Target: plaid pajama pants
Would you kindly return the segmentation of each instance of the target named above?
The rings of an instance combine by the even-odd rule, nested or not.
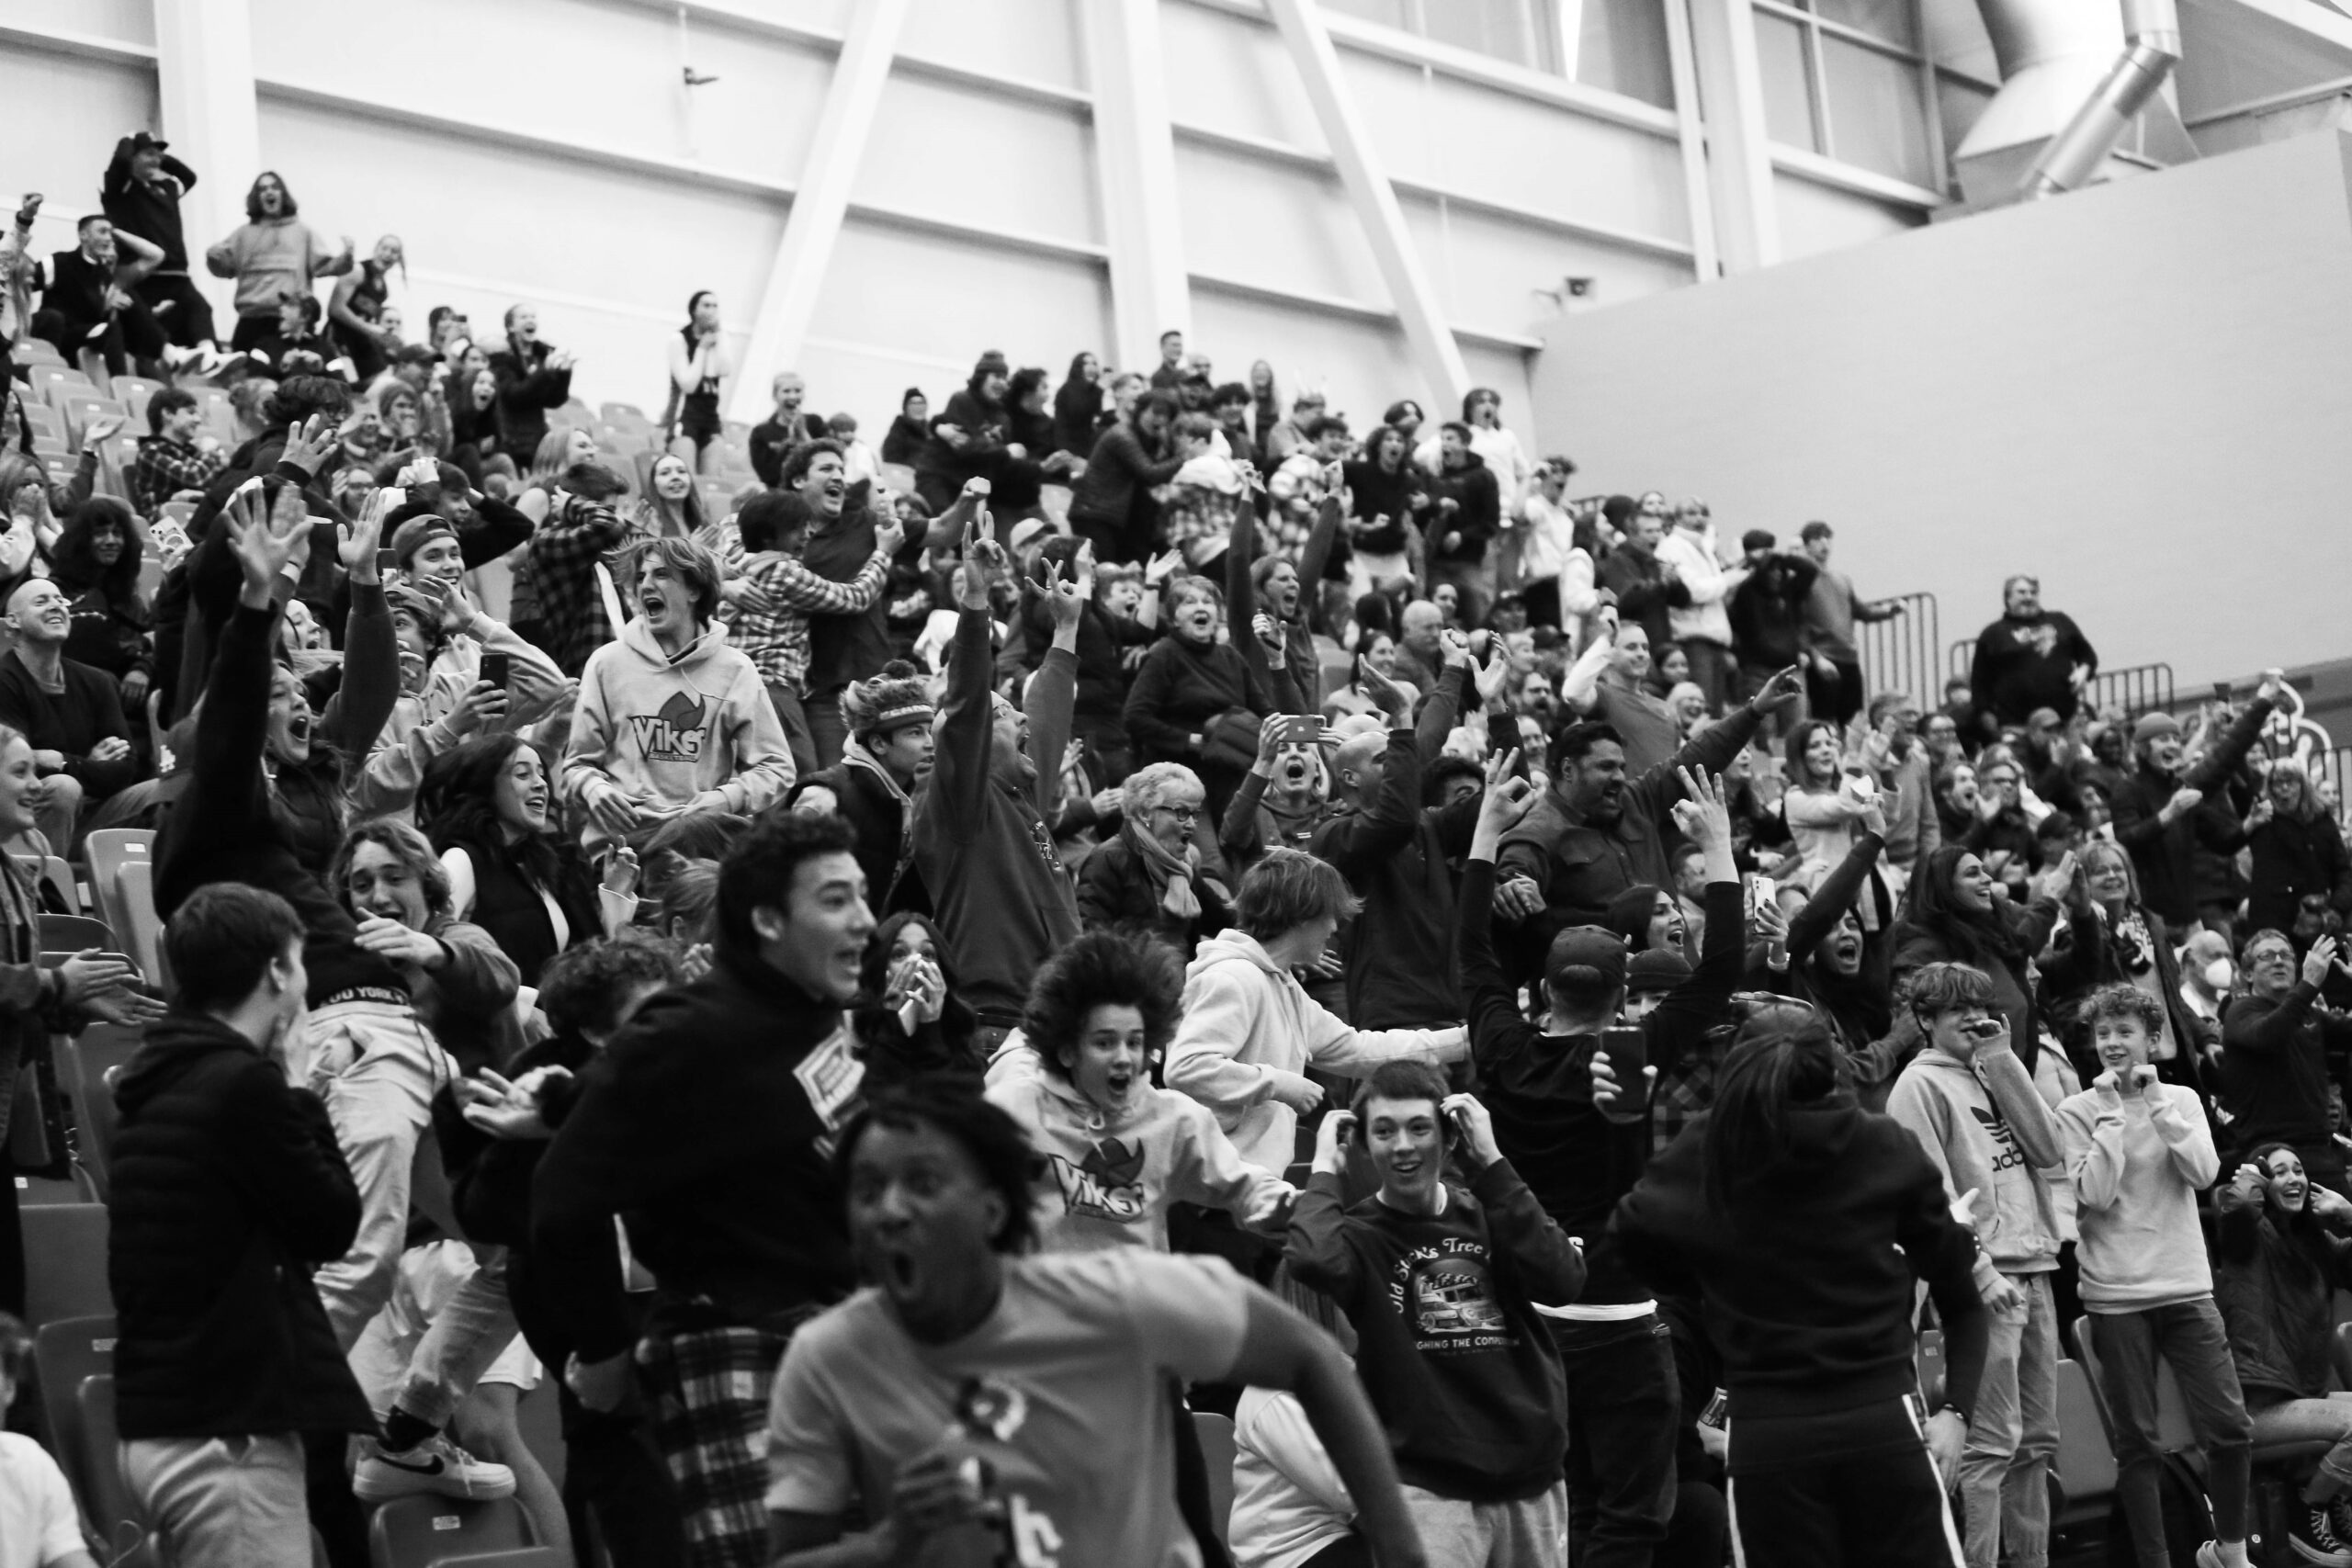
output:
[[[763,1568],[767,1560],[768,1518],[763,1500],[769,1483],[766,1462],[770,1391],[790,1335],[773,1328],[725,1325],[644,1338],[635,1351],[640,1380],[653,1405],[653,1436],[675,1482],[691,1568]]]

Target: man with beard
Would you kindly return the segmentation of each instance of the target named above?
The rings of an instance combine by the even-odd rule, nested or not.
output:
[[[854,1254],[871,1287],[803,1328],[777,1372],[768,1429],[770,1547],[778,1568],[864,1562],[1159,1564],[1193,1561],[1194,1546],[1178,1510],[1174,1385],[1189,1379],[1292,1390],[1354,1501],[1360,1531],[1382,1568],[1418,1568],[1429,1562],[1401,1495],[1386,1441],[1348,1362],[1329,1338],[1215,1260],[1129,1248],[1032,1256],[1031,1148],[1017,1122],[967,1088],[925,1077],[882,1097],[844,1135],[836,1166]],[[861,1503],[865,1532],[847,1536]]]
[[[1570,726],[1555,739],[1549,762],[1552,784],[1544,797],[1504,837],[1498,872],[1497,914],[1520,922],[1537,916],[1525,950],[1539,953],[1555,931],[1569,925],[1606,923],[1610,904],[1636,884],[1672,886],[1661,824],[1682,794],[1682,773],[1722,773],[1767,716],[1791,708],[1803,692],[1799,671],[1792,666],[1777,673],[1762,691],[1655,768],[1630,778],[1623,740],[1611,725],[1589,721]]]
[[[2004,582],[2004,615],[1980,632],[1971,669],[1970,684],[1977,725],[1987,738],[1996,737],[2003,726],[2024,726],[2035,709],[2048,707],[2064,722],[2074,716],[2081,693],[2098,671],[2098,653],[2070,616],[2042,609],[2038,579],[2018,574]]]
[[[656,1440],[680,1489],[687,1562],[695,1568],[756,1568],[767,1561],[762,1432],[775,1368],[797,1332],[856,1282],[831,1160],[836,1141],[859,1108],[864,1070],[843,1009],[857,995],[865,947],[875,928],[849,826],[838,818],[780,814],[759,821],[719,869],[714,965],[703,978],[656,995],[582,1073],[580,1097],[543,1156],[534,1180],[530,1248],[536,1286],[575,1348],[565,1380],[587,1409],[612,1413],[635,1382],[650,1401]],[[624,1216],[629,1247],[660,1282],[642,1337],[631,1329],[614,1226]]]

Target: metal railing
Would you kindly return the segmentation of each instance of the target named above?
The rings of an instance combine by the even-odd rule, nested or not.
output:
[[[2316,781],[2324,780],[2334,786],[2340,818],[2343,815],[2343,805],[2348,799],[2352,799],[2352,745],[2334,747],[2311,758]]]
[[[1936,671],[1935,652],[1939,641],[1939,605],[1933,594],[1920,591],[1880,602],[1899,605],[1903,613],[1883,621],[1857,621],[1853,631],[1869,695],[1892,691],[1910,694],[1925,712],[1941,702],[1940,681]]]
[[[2152,710],[2172,708],[2176,703],[2174,672],[2168,663],[2157,662],[2100,671],[2093,679],[2088,694],[2095,708],[2102,711],[2120,706],[2129,718]],[[1947,647],[1946,662],[1949,677],[1965,678],[1971,675],[1976,640],[1973,638],[1951,643]]]

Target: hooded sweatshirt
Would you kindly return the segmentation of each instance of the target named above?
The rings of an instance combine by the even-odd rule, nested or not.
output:
[[[629,623],[617,641],[600,647],[587,660],[562,770],[563,794],[584,807],[614,793],[640,807],[684,808],[703,791],[722,795],[718,809],[752,816],[790,786],[795,772],[783,729],[751,660],[729,647],[724,627],[709,626],[674,659],[665,654],[642,619]],[[592,855],[605,840],[592,823],[583,838]]]
[[[1295,1192],[1289,1184],[1244,1161],[1205,1107],[1184,1096],[1138,1081],[1119,1111],[1108,1113],[1065,1078],[1026,1070],[1001,1052],[992,1065],[987,1097],[1020,1121],[1043,1165],[1032,1183],[1037,1230],[1044,1251],[1082,1251],[1133,1245],[1168,1251],[1166,1215],[1170,1203],[1180,1201],[1232,1212],[1240,1224],[1254,1228],[1277,1227]],[[1023,1047],[1033,1065],[1036,1053]]]
[[[295,217],[288,215],[247,221],[207,251],[207,265],[213,276],[236,279],[233,306],[239,317],[274,317],[282,293],[309,294],[312,279],[339,256]]]
[[[2054,1270],[2062,1239],[2054,1180],[2046,1173],[2064,1160],[2058,1122],[2013,1049],[1982,1048],[1966,1063],[1931,1043],[1905,1068],[1889,1099],[1887,1113],[1914,1132],[1930,1161],[1943,1174],[1951,1198],[1975,1190],[1974,1225],[1982,1248],[1976,1265],[1980,1286],[1991,1288],[1995,1274]]]
[[[1275,964],[1257,940],[1239,929],[1230,929],[1204,942],[1187,971],[1181,1023],[1167,1054],[1166,1084],[1207,1106],[1245,1159],[1269,1172],[1283,1171],[1295,1158],[1296,1112],[1272,1097],[1281,1075],[1302,1076],[1308,1065],[1347,1077],[1364,1076],[1383,1062],[1403,1058],[1448,1063],[1467,1055],[1466,1034],[1461,1028],[1356,1031],[1314,1000],[1288,971]]]

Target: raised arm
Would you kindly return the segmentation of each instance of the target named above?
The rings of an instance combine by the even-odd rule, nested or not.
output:
[[[964,525],[963,543],[966,584],[949,658],[943,727],[922,808],[941,813],[945,843],[960,842],[984,820],[991,772],[994,724],[992,622],[988,599],[989,574],[1003,557],[982,509]]]
[[[1054,627],[1052,646],[1023,690],[1023,708],[1029,729],[1028,746],[1035,766],[1034,802],[1039,814],[1050,823],[1057,802],[1061,767],[1073,726],[1077,668],[1075,643],[1086,604],[1093,598],[1094,572],[1091,551],[1080,556],[1076,579],[1065,579],[1058,563],[1049,563],[1046,588]]]
[[[1801,964],[1833,930],[1861,891],[1884,847],[1880,829],[1866,824],[1863,831],[1856,837],[1848,853],[1820,884],[1791,921],[1785,947],[1792,965]]]

